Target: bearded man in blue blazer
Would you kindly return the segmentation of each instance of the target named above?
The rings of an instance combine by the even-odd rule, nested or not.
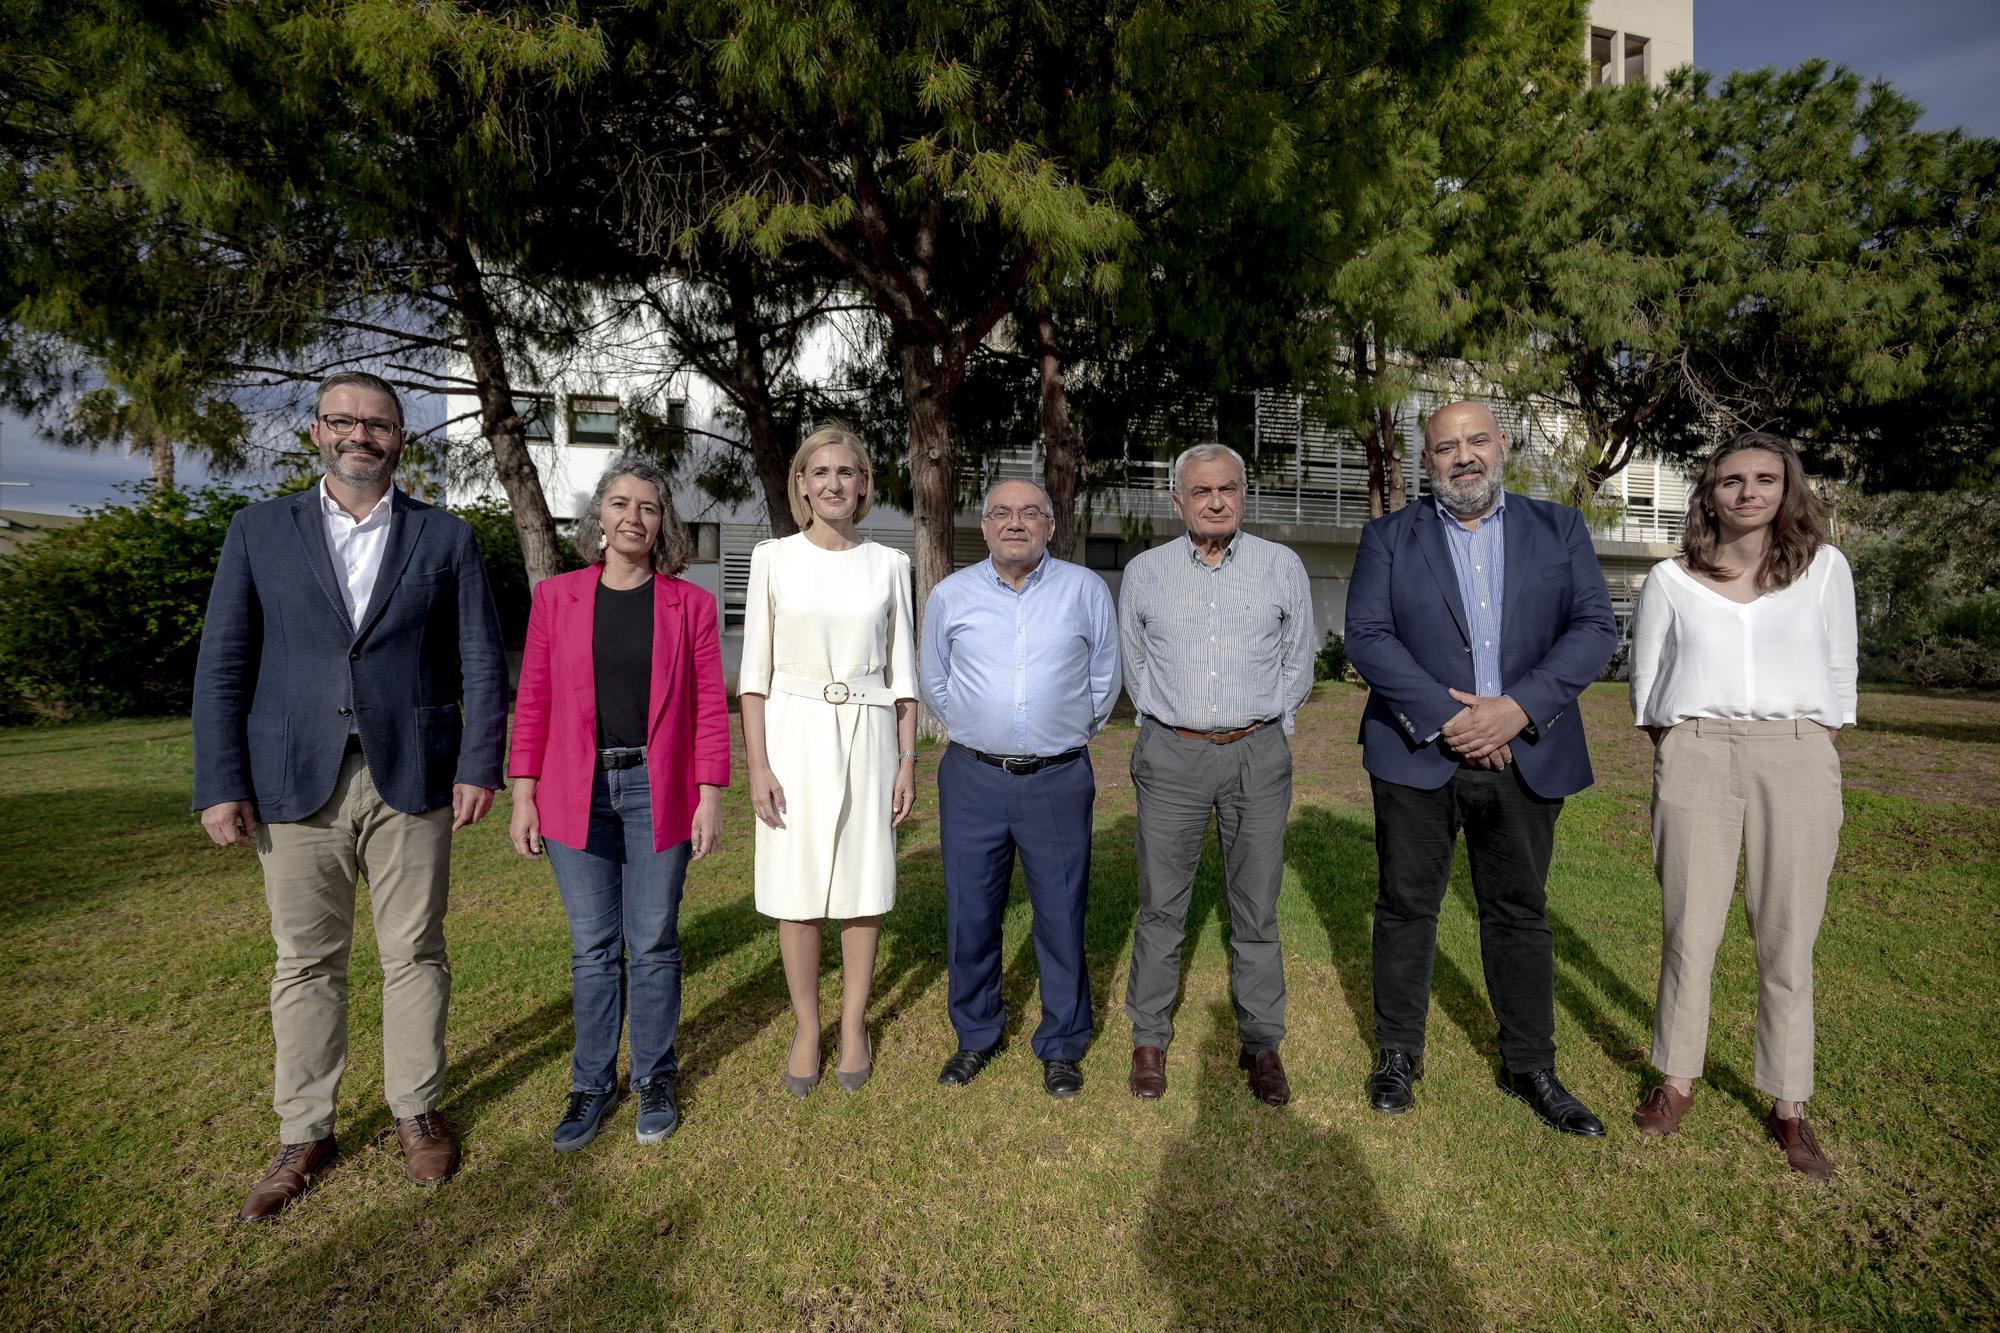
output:
[[[1585,521],[1578,510],[1503,490],[1508,441],[1488,406],[1468,400],[1443,407],[1426,423],[1424,461],[1433,492],[1363,529],[1346,605],[1346,650],[1370,689],[1359,733],[1374,800],[1379,876],[1373,939],[1377,1064],[1366,1085],[1374,1110],[1407,1111],[1420,1076],[1438,919],[1458,834],[1464,832],[1479,915],[1482,964],[1499,1031],[1502,1089],[1528,1103],[1546,1124],[1567,1133],[1602,1136],[1604,1126],[1556,1079],[1552,939],[1546,911],[1546,880],[1562,801],[1593,781],[1577,698],[1606,665],[1618,639],[1614,616]]]
[[[357,876],[368,880],[383,977],[384,1082],[409,1177],[426,1185],[443,1179],[457,1166],[457,1145],[439,1114],[450,976],[443,931],[452,833],[484,817],[501,782],[508,681],[501,634],[477,544],[463,520],[408,497],[391,482],[406,439],[401,406],[390,384],[370,374],[343,371],[319,385],[311,431],[327,471],[312,490],[246,507],[230,525],[213,584],[198,659],[194,696],[195,806],[214,843],[258,848],[277,957],[270,997],[281,1148],[238,1215],[246,1222],[274,1218],[334,1158],[334,1104],[346,1058],[347,963],[352,944]]]

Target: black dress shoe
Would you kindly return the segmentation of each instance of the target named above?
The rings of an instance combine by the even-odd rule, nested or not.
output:
[[[1083,1085],[1083,1078],[1077,1061],[1072,1059],[1049,1059],[1044,1061],[1044,1089],[1050,1096],[1060,1099],[1072,1098],[1079,1094]]]
[[[969,1084],[1001,1050],[1001,1045],[997,1045],[982,1052],[961,1048],[945,1062],[938,1079],[939,1084],[949,1086]]]
[[[1417,1057],[1408,1051],[1384,1047],[1380,1052],[1377,1064],[1364,1085],[1372,1109],[1386,1113],[1401,1113],[1410,1109],[1414,1099],[1414,1083],[1422,1078],[1422,1071]]]
[[[1528,1104],[1545,1124],[1564,1133],[1594,1137],[1603,1136],[1606,1132],[1602,1123],[1559,1082],[1553,1067],[1520,1073],[1503,1070],[1497,1082],[1501,1089]]]

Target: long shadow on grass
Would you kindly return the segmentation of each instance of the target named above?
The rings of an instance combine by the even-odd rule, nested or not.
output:
[[[1398,1230],[1379,1203],[1367,1166],[1346,1135],[1311,1125],[1288,1108],[1274,1110],[1249,1098],[1235,1069],[1235,1022],[1228,1004],[1215,1003],[1212,1028],[1201,1042],[1194,1077],[1197,1112],[1194,1127],[1164,1153],[1164,1168],[1137,1236],[1143,1258],[1178,1305],[1174,1326],[1209,1328],[1255,1325],[1279,1328],[1385,1327],[1470,1328],[1478,1324],[1473,1294],[1436,1249]]]
[[[1556,1000],[1596,1043],[1608,1059],[1632,1076],[1634,1102],[1643,1090],[1658,1080],[1651,1075],[1649,1046],[1654,1006],[1601,957],[1593,946],[1554,909],[1548,912],[1557,965],[1554,986]],[[1714,1089],[1734,1098],[1759,1117],[1764,1111],[1757,1092],[1733,1066],[1711,1063],[1702,1076]],[[1626,1022],[1607,1012],[1573,974],[1580,974],[1624,1013]]]
[[[267,1229],[242,1230],[239,1258],[192,1323],[214,1328],[266,1328],[285,1323],[337,1326],[447,1327],[498,1320],[517,1327],[643,1327],[687,1317],[689,1294],[676,1289],[675,1274],[701,1219],[701,1200],[664,1171],[644,1191],[631,1191],[613,1165],[586,1152],[552,1163],[546,1143],[536,1140],[472,1158],[454,1179],[429,1191],[396,1179],[330,1230],[316,1223],[321,1211],[339,1206],[317,1190]]]
[[[1372,821],[1354,812],[1311,806],[1300,808],[1287,833],[1287,860],[1318,911],[1327,934],[1330,952],[1358,1035],[1372,1051],[1375,1039],[1372,982],[1373,919],[1378,864]],[[1432,1000],[1488,1061],[1498,1065],[1497,1025],[1483,991],[1448,955],[1439,950],[1434,959]],[[1469,898],[1462,851],[1454,865],[1454,879]]]
[[[1987,745],[2000,744],[2000,724],[1976,722],[1930,722],[1908,719],[1894,720],[1871,717],[1864,724],[1866,733],[1907,736],[1912,738]]]

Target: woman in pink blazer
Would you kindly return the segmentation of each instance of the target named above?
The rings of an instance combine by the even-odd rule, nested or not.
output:
[[[629,989],[630,1081],[639,1101],[636,1129],[641,1144],[659,1142],[678,1127],[675,1042],[682,999],[677,915],[687,864],[715,849],[720,835],[720,792],[730,781],[730,742],[714,598],[677,577],[691,550],[662,472],[646,459],[627,456],[614,462],[598,482],[575,539],[589,567],[545,580],[534,590],[515,711],[508,774],[513,780],[512,842],[528,858],[547,849],[571,933],[574,1034],[571,1093],[552,1139],[558,1153],[580,1149],[595,1137],[620,1094],[615,1070]]]

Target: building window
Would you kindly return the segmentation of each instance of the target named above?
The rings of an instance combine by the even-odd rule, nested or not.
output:
[[[578,445],[615,445],[618,441],[618,398],[608,396],[572,396],[569,400],[569,442]]]
[[[524,438],[531,442],[550,442],[553,437],[553,403],[549,395],[535,394],[520,394],[513,399],[514,410],[522,421]]]
[[[1591,82],[1593,87],[1609,85],[1616,81],[1616,69],[1613,62],[1614,32],[1592,27],[1589,40],[1590,60],[1592,69]]]
[[[1623,82],[1630,84],[1647,82],[1646,60],[1649,43],[1647,38],[1627,33],[1624,38]]]

